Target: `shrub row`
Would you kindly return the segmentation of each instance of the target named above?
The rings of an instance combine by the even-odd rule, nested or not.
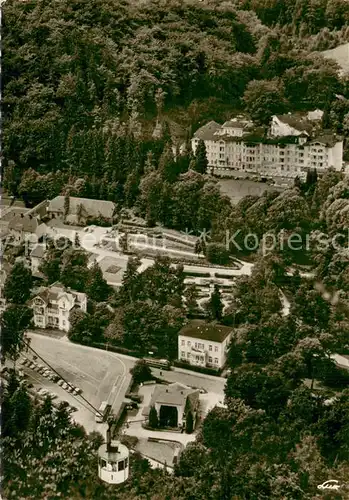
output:
[[[173,362],[173,366],[201,373],[216,376],[220,376],[220,375],[222,371],[221,369],[217,369],[205,367],[193,366],[186,362],[177,360]]]
[[[236,278],[236,276],[228,275],[230,274],[219,273],[215,273],[215,277],[223,279],[232,279]]]

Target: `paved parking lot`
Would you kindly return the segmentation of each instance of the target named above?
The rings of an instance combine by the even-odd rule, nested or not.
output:
[[[65,379],[75,386],[82,389],[82,394],[94,407],[98,409],[102,401],[108,401],[112,406],[112,410],[116,415],[120,407],[131,379],[129,371],[136,361],[132,358],[120,356],[116,354],[72,343],[63,339],[57,339],[33,333],[27,334],[31,341],[31,347]],[[43,386],[74,405],[79,410],[74,415],[75,420],[85,426],[87,430],[94,430],[96,426],[94,422],[94,412],[80,397],[70,394],[52,381],[48,380],[37,373],[33,371],[34,384]],[[101,430],[101,424],[97,424],[97,430]],[[39,359],[39,363],[44,363]]]

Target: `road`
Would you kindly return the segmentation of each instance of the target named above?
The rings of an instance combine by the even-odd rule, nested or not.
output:
[[[83,390],[83,395],[94,407],[98,409],[102,401],[108,401],[112,406],[112,410],[116,415],[120,407],[131,379],[130,370],[135,365],[135,358],[128,357],[85,346],[71,343],[66,338],[58,339],[31,332],[27,335],[31,339],[30,346],[65,379]],[[81,420],[75,419],[89,430],[94,422],[94,415],[92,410],[87,408],[85,403],[81,409]],[[52,382],[45,380],[50,386],[52,391]],[[61,389],[56,384],[57,390]]]

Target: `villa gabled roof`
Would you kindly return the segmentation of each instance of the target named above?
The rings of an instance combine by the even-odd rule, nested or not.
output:
[[[74,302],[76,298],[80,300],[85,294],[68,289],[62,284],[57,281],[48,287],[42,287],[33,300],[37,297],[41,298],[47,303],[51,301],[56,301],[64,297]]]

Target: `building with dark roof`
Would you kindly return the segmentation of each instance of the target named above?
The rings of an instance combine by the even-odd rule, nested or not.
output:
[[[156,386],[152,395],[149,407],[145,411],[144,413],[147,417],[152,406],[156,409],[161,427],[184,427],[188,413],[191,411],[195,427],[199,404],[199,390],[195,390],[182,384],[176,382],[168,385],[158,385]]]
[[[182,328],[179,333],[178,340],[178,344],[179,360],[187,362],[192,365],[204,367],[213,367],[220,370],[225,365],[227,350],[234,330],[230,327],[214,323],[210,323],[200,320],[193,320]]]

